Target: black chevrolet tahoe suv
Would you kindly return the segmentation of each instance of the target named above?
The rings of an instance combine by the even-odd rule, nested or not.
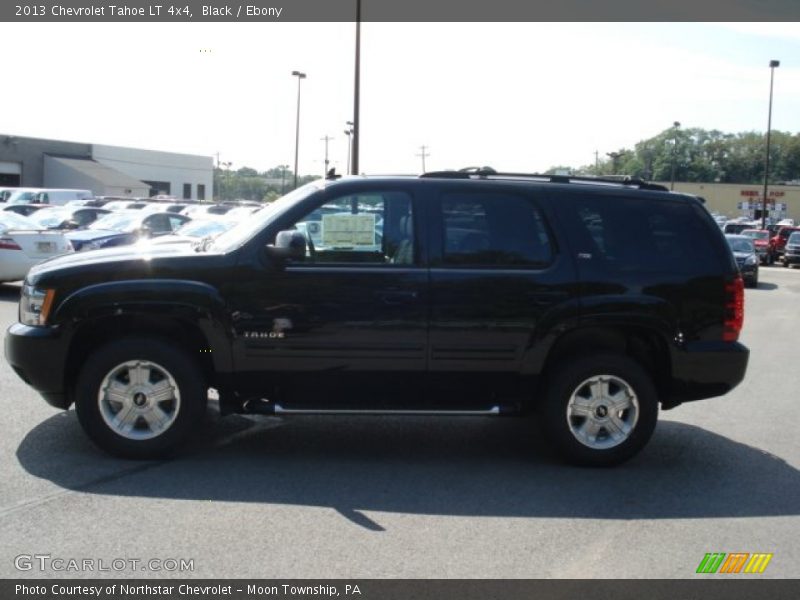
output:
[[[17,374],[55,407],[66,409],[74,403],[81,426],[98,446],[124,457],[151,458],[171,452],[193,432],[204,415],[210,388],[217,390],[222,413],[301,414],[535,415],[547,439],[568,462],[596,466],[616,464],[636,454],[653,434],[659,409],[727,393],[743,379],[750,351],[737,341],[743,320],[743,281],[721,231],[698,199],[641,181],[497,173],[489,168],[405,177],[355,177],[313,182],[264,207],[245,222],[214,239],[197,243],[90,251],[55,258],[32,268],[23,285],[18,322],[8,328],[5,355]]]

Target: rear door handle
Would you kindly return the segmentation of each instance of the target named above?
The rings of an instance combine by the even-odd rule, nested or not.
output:
[[[554,304],[568,299],[569,295],[566,291],[556,291],[546,291],[530,292],[525,295],[533,304],[542,306]]]
[[[397,305],[416,301],[418,294],[416,291],[384,290],[383,290],[376,293],[377,297],[385,304],[390,305]]]

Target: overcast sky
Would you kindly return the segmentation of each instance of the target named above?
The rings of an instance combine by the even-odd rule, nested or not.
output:
[[[800,132],[800,23],[717,24],[689,23],[631,24],[575,23],[457,24],[367,23],[362,25],[361,170],[368,173],[413,173],[421,171],[420,145],[428,146],[428,170],[487,164],[502,170],[542,171],[551,166],[593,164],[596,149],[602,155],[655,135],[679,120],[683,126],[736,132],[766,130],[769,87],[769,59],[782,61],[775,73],[773,129]],[[153,23],[3,23],[0,27],[3,74],[0,133],[212,155],[219,151],[221,160],[261,169],[294,162],[297,81],[292,70],[307,72],[301,91],[300,174],[323,173],[324,135],[330,135],[330,161],[342,173],[346,168],[347,138],[344,124],[353,117],[354,23]]]

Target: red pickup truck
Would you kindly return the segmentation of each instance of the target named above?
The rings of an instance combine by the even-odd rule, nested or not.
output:
[[[785,226],[778,229],[777,234],[770,239],[772,258],[772,262],[773,262],[783,255],[787,239],[794,231],[800,231],[800,227]]]

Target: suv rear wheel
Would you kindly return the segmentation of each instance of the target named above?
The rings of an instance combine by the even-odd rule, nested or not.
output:
[[[611,466],[627,460],[639,452],[651,437],[656,425],[658,413],[657,395],[650,377],[636,361],[621,355],[606,354],[581,358],[553,372],[548,386],[542,413],[543,432],[564,459],[574,464],[585,466]]]
[[[202,372],[198,367],[182,350],[160,340],[136,338],[107,344],[90,355],[79,375],[75,389],[75,400],[78,419],[86,433],[98,446],[114,454],[128,458],[147,459],[161,457],[173,450],[190,435],[203,418],[207,401],[207,393]]]

